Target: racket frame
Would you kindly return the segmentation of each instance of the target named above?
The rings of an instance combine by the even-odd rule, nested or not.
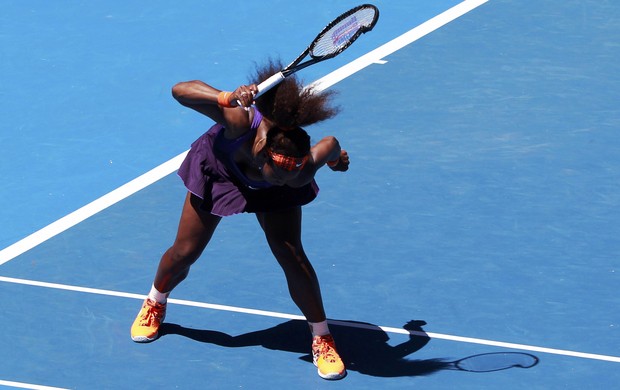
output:
[[[298,71],[317,63],[335,57],[351,45],[361,35],[373,29],[378,20],[379,15],[379,11],[377,7],[371,4],[362,4],[347,11],[339,16],[322,29],[309,46],[292,62],[279,72],[271,76],[257,86],[258,91],[254,98],[257,98],[280,83],[287,77]],[[346,44],[342,45],[339,49],[322,56],[315,56],[311,54],[312,50],[325,34],[333,28],[337,24],[351,15],[364,8],[370,8],[374,10],[374,17],[370,25],[359,28],[353,36],[348,39]],[[310,59],[302,63],[300,62],[310,54]]]

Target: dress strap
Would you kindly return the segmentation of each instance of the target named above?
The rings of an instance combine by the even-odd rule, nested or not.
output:
[[[251,129],[254,130],[258,129],[259,126],[262,121],[263,117],[263,116],[258,110],[256,106],[252,106],[252,107],[254,110],[254,117],[251,125]]]

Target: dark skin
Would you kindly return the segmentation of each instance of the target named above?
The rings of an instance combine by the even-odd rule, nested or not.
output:
[[[269,246],[285,274],[291,297],[309,322],[320,322],[326,319],[317,276],[303,249],[301,238],[302,211],[300,206],[282,211],[256,213],[257,220],[263,230]],[[347,171],[349,163],[348,153],[340,148],[338,140],[331,136],[323,138],[311,148],[308,161],[302,170],[287,171],[275,165],[267,155],[265,142],[267,133],[275,124],[265,117],[259,126],[255,137],[242,146],[234,157],[236,162],[250,179],[267,181],[273,185],[286,185],[298,188],[311,182],[317,171],[329,161],[339,161],[331,169],[335,171]],[[222,217],[200,210],[201,199],[188,192],[186,197],[175,241],[161,258],[153,284],[160,292],[171,292],[188,274],[191,266],[199,257],[209,242]],[[174,85],[172,92],[174,97],[179,103],[208,117],[225,127],[225,136],[233,140],[249,130],[254,116],[253,97],[257,92],[256,85],[242,85],[229,95],[228,103],[235,107],[223,107],[218,104],[218,95],[220,91],[200,81],[189,81]]]

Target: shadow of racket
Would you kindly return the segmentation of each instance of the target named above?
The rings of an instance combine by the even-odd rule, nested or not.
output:
[[[535,366],[539,363],[538,357],[527,353],[515,352],[498,352],[494,353],[486,353],[474,355],[454,361],[449,365],[450,369],[462,371],[481,373],[499,371],[514,368],[531,368]]]

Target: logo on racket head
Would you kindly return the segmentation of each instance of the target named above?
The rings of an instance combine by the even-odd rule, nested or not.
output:
[[[359,24],[357,19],[355,15],[354,15],[349,19],[341,26],[335,29],[331,35],[333,46],[340,46],[347,43],[352,35],[360,29]]]

